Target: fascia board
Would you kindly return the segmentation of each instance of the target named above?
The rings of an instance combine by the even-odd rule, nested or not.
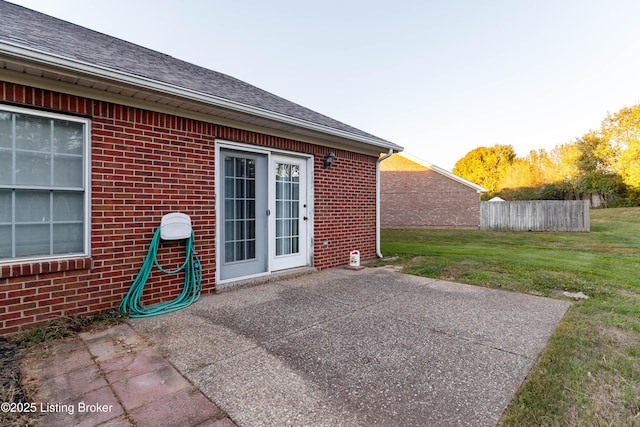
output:
[[[343,150],[376,157],[380,155],[381,150],[370,145],[316,132],[312,135],[296,133],[289,129],[277,129],[258,124],[249,123],[223,117],[189,108],[190,105],[197,106],[205,104],[173,97],[177,100],[181,100],[182,106],[171,105],[128,96],[109,91],[99,90],[65,81],[49,79],[34,75],[16,71],[4,71],[0,76],[1,80],[14,83],[68,94],[96,100],[148,110],[171,115],[177,115],[182,117],[200,121],[287,139],[295,140],[334,149]],[[296,127],[289,126],[294,129],[301,129]]]

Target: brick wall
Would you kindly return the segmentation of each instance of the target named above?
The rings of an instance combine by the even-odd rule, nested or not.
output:
[[[347,264],[349,250],[360,249],[363,259],[375,258],[375,157],[334,149],[337,159],[334,167],[323,169],[324,155],[330,150],[326,147],[212,124],[184,118],[4,82],[0,82],[0,100],[15,105],[40,108],[61,113],[81,115],[92,119],[91,140],[91,258],[0,264],[0,335],[20,331],[66,314],[89,314],[117,307],[139,271],[156,228],[164,214],[177,211],[189,214],[193,221],[197,250],[203,266],[203,293],[213,292],[215,285],[215,208],[214,179],[216,138],[311,154],[315,155],[314,170],[314,265],[321,269]],[[154,271],[146,287],[145,304],[173,299],[179,293],[184,279],[182,275],[168,276]],[[184,242],[162,244],[159,259],[164,268],[176,268],[184,259]]]
[[[479,227],[480,196],[475,190],[430,169],[422,168],[422,170],[402,171],[381,171],[381,226],[386,227],[470,227],[475,228]]]
[[[360,250],[362,260],[375,259],[375,235],[376,219],[375,214],[376,196],[375,185],[376,181],[375,164],[377,159],[373,156],[363,159],[360,155],[333,149],[337,157],[334,165],[327,169],[323,168],[324,156],[316,156],[315,161],[315,240],[314,249],[316,266],[324,268],[348,264],[350,250]]]

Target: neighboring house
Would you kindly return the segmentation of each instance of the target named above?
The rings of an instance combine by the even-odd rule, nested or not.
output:
[[[486,189],[443,169],[411,155],[403,153],[393,155],[381,162],[381,226],[386,227],[448,227],[477,228],[480,224],[480,196]]]
[[[203,269],[203,293],[238,280],[306,266],[322,269],[348,264],[350,251],[358,249],[363,260],[375,258],[378,251],[377,175],[380,156],[403,148],[262,90],[235,78],[0,0],[0,301],[0,334],[15,332],[66,314],[88,314],[117,307],[141,267],[150,242],[164,214],[182,211],[192,218],[197,250]],[[154,272],[146,287],[145,304],[171,299],[179,293],[184,279]],[[169,242],[160,247],[160,262],[169,269],[183,261],[184,242]],[[335,163],[327,168],[325,161],[330,152],[335,155]]]

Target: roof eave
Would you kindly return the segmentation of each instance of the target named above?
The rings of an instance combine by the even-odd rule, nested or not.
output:
[[[0,54],[63,70],[110,81],[183,98],[187,100],[204,103],[216,107],[285,124],[303,129],[321,133],[367,145],[385,152],[389,150],[401,151],[403,147],[381,139],[371,138],[307,121],[275,112],[204,93],[187,89],[174,85],[100,66],[26,47],[3,40],[0,44]]]

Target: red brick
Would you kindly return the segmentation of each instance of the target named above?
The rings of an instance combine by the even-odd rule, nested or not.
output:
[[[201,261],[207,268],[203,273],[203,292],[211,292],[215,286],[215,196],[214,192],[215,140],[219,138],[284,150],[297,151],[314,155],[315,231],[315,267],[326,268],[347,263],[349,251],[355,247],[361,251],[363,260],[375,257],[375,169],[376,157],[334,149],[338,159],[334,168],[324,169],[322,163],[327,147],[257,133],[65,94],[0,82],[0,101],[14,101],[26,105],[51,108],[61,113],[80,113],[90,115],[92,122],[92,172],[91,179],[92,201],[92,257],[27,263],[2,267],[2,277],[12,276],[9,291],[38,291],[34,294],[20,293],[13,305],[38,303],[38,307],[29,310],[51,309],[49,312],[26,314],[20,327],[32,325],[64,313],[92,313],[117,306],[140,269],[154,231],[164,213],[180,209],[190,214],[194,222]],[[160,301],[174,298],[182,289],[182,276],[170,277],[154,273],[145,292],[145,299]],[[161,262],[167,267],[181,263],[183,246],[173,245],[160,255]],[[3,324],[0,333],[15,329],[15,325]],[[324,239],[330,242],[329,248],[322,245]]]
[[[36,292],[32,289],[28,289],[30,290],[20,290],[12,291],[8,292],[8,295],[4,298],[11,298],[24,296],[31,295],[32,295]]]
[[[443,174],[397,155],[382,162],[381,181],[381,220],[382,226],[393,227],[447,227],[478,228],[480,224],[480,196],[476,190]]]
[[[0,327],[0,335],[6,335],[15,333],[20,331],[21,330],[20,327],[16,326],[12,326],[14,327]],[[29,325],[32,327],[33,327],[33,325]]]
[[[35,322],[35,317],[33,316],[22,316],[22,317],[5,321],[4,327],[8,327],[22,325],[27,325],[31,324]]]
[[[30,316],[39,315],[45,313],[49,313],[50,311],[50,307],[40,307],[38,308],[31,309],[27,310],[24,310],[24,316]]]

